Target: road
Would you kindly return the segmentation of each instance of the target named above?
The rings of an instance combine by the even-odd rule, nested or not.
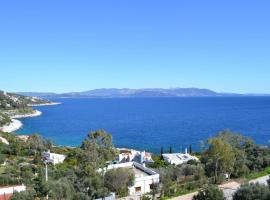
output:
[[[219,188],[223,190],[224,194],[224,195],[226,198],[226,200],[232,200],[232,197],[235,191],[239,188],[241,184],[237,182],[233,181],[227,183],[220,185],[219,184]],[[196,192],[194,193],[193,193],[177,197],[171,198],[171,200],[192,200],[193,196],[197,194],[197,192]],[[261,177],[257,179],[251,181],[248,183],[257,183],[257,182],[261,184],[267,184],[267,180],[269,179],[269,175],[263,177]]]

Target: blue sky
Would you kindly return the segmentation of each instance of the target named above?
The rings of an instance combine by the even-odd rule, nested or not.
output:
[[[151,0],[138,0],[134,1],[120,0],[80,0],[76,1],[60,0],[33,1],[27,0],[2,0],[0,4],[0,89],[10,91],[50,91],[55,92],[80,91],[97,88],[125,87],[134,88],[157,87],[169,88],[174,87],[196,87],[213,89],[217,91],[247,93],[270,93],[270,1],[264,0],[257,1],[241,0],[212,1],[208,0],[171,0],[167,1]]]

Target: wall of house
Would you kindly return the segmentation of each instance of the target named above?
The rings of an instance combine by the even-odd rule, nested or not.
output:
[[[151,188],[150,188],[152,184],[159,183],[159,174],[155,174],[155,175],[148,176],[140,178],[136,178],[135,181],[134,186],[130,187],[129,188],[129,193],[130,195],[143,194],[147,193],[151,191]],[[137,188],[140,187],[141,189],[141,191],[140,192],[136,192],[136,188]]]

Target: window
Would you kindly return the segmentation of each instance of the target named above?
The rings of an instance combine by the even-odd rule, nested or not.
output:
[[[136,193],[141,192],[141,187],[135,187],[135,191]]]

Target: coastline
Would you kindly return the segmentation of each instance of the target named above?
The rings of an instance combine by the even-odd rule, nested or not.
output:
[[[23,123],[17,119],[32,117],[36,117],[42,115],[42,112],[37,110],[34,110],[34,113],[28,114],[16,115],[11,117],[11,123],[7,124],[9,125],[3,125],[5,126],[1,127],[0,128],[1,131],[9,133],[14,132],[19,129],[23,126]]]
[[[9,125],[5,125],[2,127],[0,127],[0,130],[3,132],[10,133],[15,131],[19,129],[23,126],[22,122],[16,119],[11,119],[11,123],[7,124]]]
[[[59,102],[52,102],[50,103],[36,104],[28,104],[28,106],[33,107],[47,106],[51,106],[63,104]]]
[[[28,114],[21,114],[15,115],[10,118],[14,119],[18,119],[22,118],[35,117],[42,115],[42,112],[37,110],[34,110],[34,113]]]

